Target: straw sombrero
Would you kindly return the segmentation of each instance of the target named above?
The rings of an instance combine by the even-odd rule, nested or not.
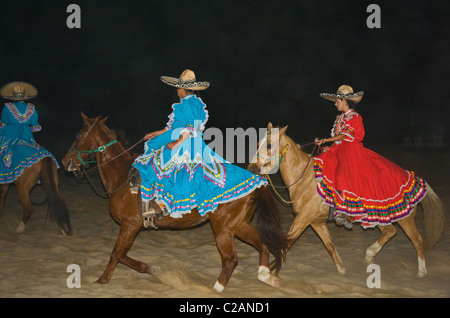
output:
[[[37,89],[32,85],[28,83],[24,82],[16,81],[18,82],[12,82],[5,85],[0,89],[0,94],[3,98],[11,100],[18,101],[27,100],[36,97],[38,93]]]
[[[355,103],[359,103],[361,100],[364,94],[363,90],[356,93],[355,94],[352,87],[348,85],[341,85],[338,89],[336,93],[336,94],[325,93],[321,93],[320,95],[321,97],[331,101],[335,101],[337,98],[349,100],[354,102]]]
[[[187,69],[182,72],[179,78],[177,78],[166,76],[161,76],[161,80],[165,83],[174,87],[178,88],[182,88],[190,90],[203,90],[207,89],[210,85],[210,83],[205,81],[200,82],[196,80],[195,74],[191,69]]]

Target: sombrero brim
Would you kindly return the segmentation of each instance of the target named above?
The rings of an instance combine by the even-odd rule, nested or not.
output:
[[[360,92],[348,94],[338,94],[322,93],[319,95],[323,98],[332,101],[336,101],[337,98],[349,100],[353,101],[354,103],[358,103],[362,100],[364,93],[365,92],[361,91]]]
[[[205,81],[199,82],[195,81],[189,82],[184,82],[177,78],[166,76],[161,76],[161,81],[171,86],[178,88],[182,88],[190,90],[203,90],[207,89],[210,85],[210,83]]]
[[[0,95],[4,98],[9,100],[13,100],[17,101],[26,100],[36,97],[38,94],[38,90],[32,85],[28,83],[24,82],[12,82],[3,86],[0,90]],[[23,87],[25,91],[25,95],[24,96],[19,98],[19,97],[14,96],[13,91],[13,90],[16,85],[19,85]]]

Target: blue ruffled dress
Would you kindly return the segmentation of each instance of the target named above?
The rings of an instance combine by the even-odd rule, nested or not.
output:
[[[13,182],[22,174],[24,169],[39,161],[45,157],[51,157],[58,168],[60,168],[55,158],[48,150],[41,146],[34,140],[33,133],[42,130],[38,122],[38,115],[33,104],[27,103],[21,101],[13,103],[6,103],[2,111],[0,126],[0,184]]]
[[[235,200],[248,194],[268,183],[264,178],[232,164],[224,159],[207,146],[202,137],[208,117],[206,106],[200,98],[194,95],[188,95],[179,102],[172,105],[173,112],[169,116],[169,120],[166,127],[166,132],[146,142],[145,147],[145,152],[136,159],[133,165],[139,170],[142,179],[141,188],[141,198],[146,201],[156,198],[158,202],[164,203],[171,216],[177,218],[197,207],[199,214],[203,215],[208,212],[214,212],[219,204]],[[165,147],[169,142],[177,140],[180,134],[190,131],[190,137],[177,148],[170,150]]]

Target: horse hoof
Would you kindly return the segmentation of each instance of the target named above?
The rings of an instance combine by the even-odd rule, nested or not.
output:
[[[216,282],[214,286],[214,288],[218,293],[222,293],[223,292],[225,287],[217,281]]]
[[[22,221],[16,229],[16,232],[19,233],[23,233],[26,227],[26,226]]]
[[[105,284],[109,282],[109,280],[104,280],[106,279],[99,278],[99,279],[94,282],[94,283],[99,284]]]
[[[163,269],[157,264],[152,264],[150,268],[149,274],[156,276],[158,276],[162,274],[163,273]]]
[[[258,279],[261,281],[274,287],[278,287],[280,286],[278,278],[272,275],[268,267],[264,266],[260,266],[258,270]]]
[[[337,270],[340,275],[344,275],[346,274],[346,270],[345,267],[343,267],[339,265],[337,265]]]

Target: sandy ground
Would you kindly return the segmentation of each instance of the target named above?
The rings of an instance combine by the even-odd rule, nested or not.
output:
[[[61,192],[70,212],[74,233],[73,237],[65,237],[58,231],[55,224],[45,222],[46,206],[37,206],[26,230],[21,234],[14,233],[21,217],[21,207],[17,199],[16,189],[12,187],[8,196],[6,206],[0,214],[0,297],[8,298],[31,297],[96,297],[209,298],[290,298],[367,297],[371,298],[388,297],[420,297],[445,298],[450,297],[450,215],[450,189],[448,181],[450,177],[450,151],[446,148],[399,148],[395,149],[374,149],[405,168],[415,170],[427,180],[442,199],[446,210],[446,223],[443,235],[437,246],[426,254],[428,274],[425,278],[416,278],[417,258],[411,243],[400,228],[397,234],[382,250],[374,261],[380,268],[381,288],[368,288],[366,282],[369,276],[364,261],[365,251],[379,236],[379,229],[364,230],[357,224],[351,232],[332,224],[327,224],[347,271],[345,275],[339,275],[332,260],[317,235],[309,227],[301,236],[290,251],[280,273],[280,288],[274,288],[257,280],[258,254],[254,248],[236,239],[239,262],[224,292],[220,295],[212,289],[221,269],[221,262],[209,222],[193,230],[173,231],[151,230],[141,232],[129,252],[129,256],[150,264],[157,264],[165,270],[159,277],[139,273],[122,264],[118,265],[109,284],[103,285],[93,283],[104,271],[117,236],[119,227],[108,214],[107,200],[97,197],[86,182],[82,183],[60,171]],[[72,272],[68,273],[66,268],[71,264],[80,265],[81,279],[81,288],[68,288],[67,279]],[[280,204],[283,229],[287,231],[293,219],[291,208]],[[37,201],[45,195],[39,185],[32,193],[32,198]],[[423,225],[419,212],[417,220],[420,229]]]

